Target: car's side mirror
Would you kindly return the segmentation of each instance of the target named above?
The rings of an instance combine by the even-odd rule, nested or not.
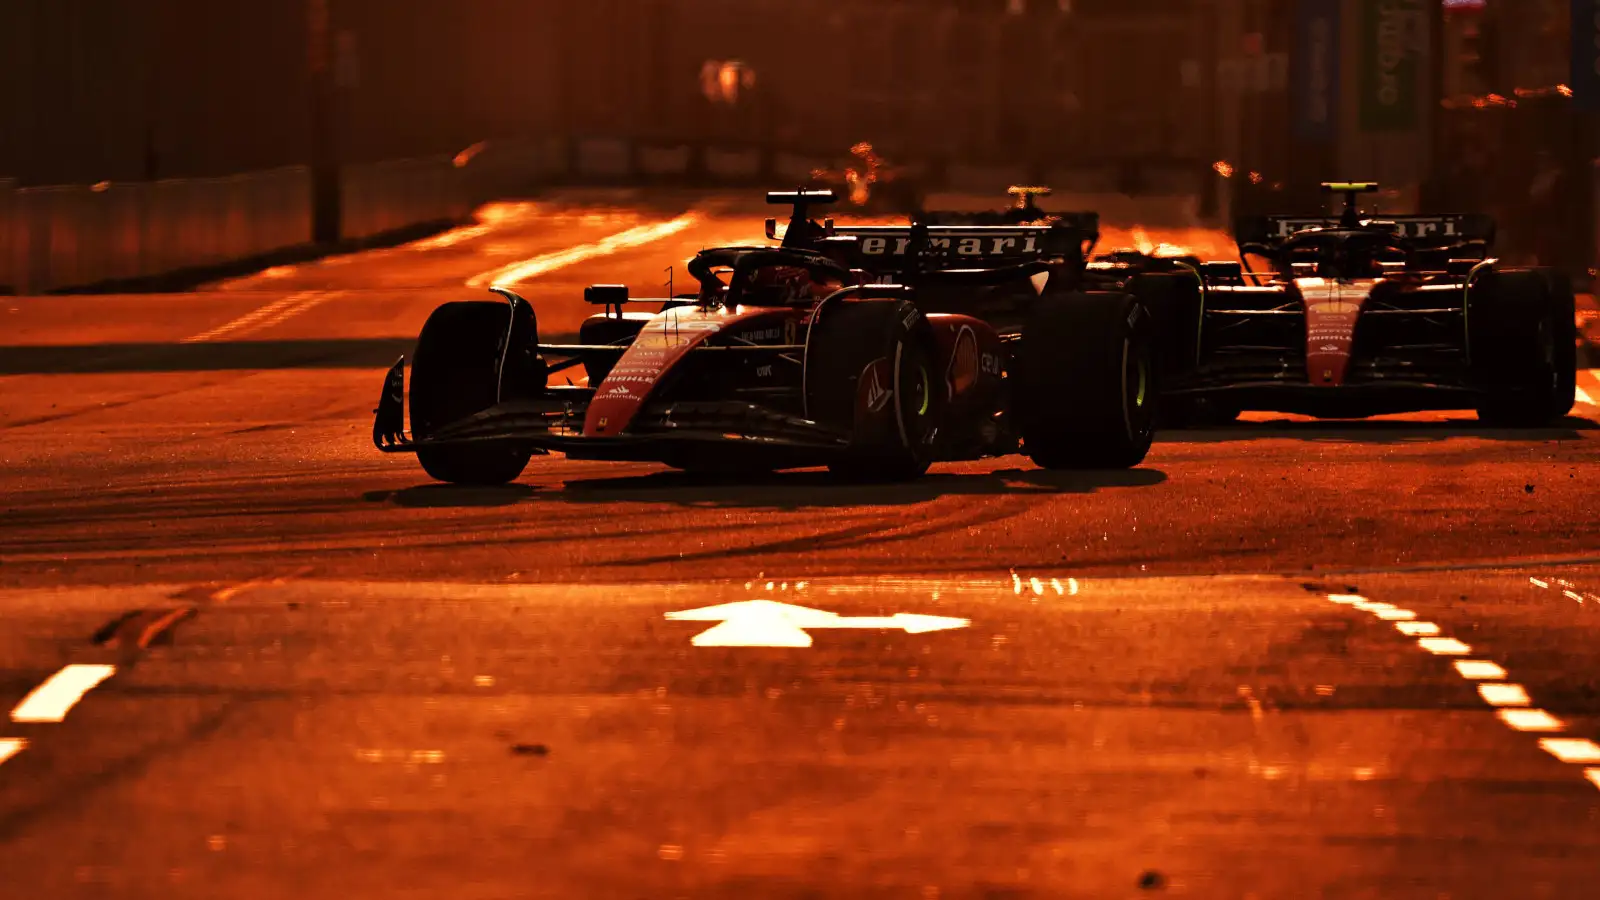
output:
[[[1237,261],[1208,261],[1200,263],[1199,270],[1203,278],[1208,281],[1232,281],[1243,280],[1243,265]]]
[[[606,314],[621,318],[622,306],[629,301],[628,289],[626,285],[590,285],[584,289],[584,302],[594,305],[604,305]]]

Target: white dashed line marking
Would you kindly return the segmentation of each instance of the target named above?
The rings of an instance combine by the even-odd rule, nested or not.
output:
[[[1476,680],[1487,680],[1504,679],[1507,674],[1503,668],[1492,662],[1477,660],[1459,660],[1454,662],[1454,666],[1458,673],[1464,678]]]
[[[1443,637],[1425,637],[1418,640],[1418,645],[1423,649],[1436,655],[1463,655],[1471,653],[1471,646],[1453,638]]]
[[[1379,610],[1375,613],[1379,619],[1387,621],[1395,621],[1412,620],[1416,618],[1416,613],[1410,610],[1400,609],[1396,608],[1392,609]]]
[[[27,741],[23,739],[11,738],[0,738],[0,764],[2,764],[22,751],[27,745]]]
[[[1483,683],[1478,685],[1478,692],[1484,701],[1493,706],[1502,707],[1506,706],[1519,707],[1529,706],[1531,702],[1526,690],[1518,683]]]
[[[22,723],[60,723],[77,702],[89,691],[115,673],[115,666],[74,664],[65,667],[53,675],[21,701],[11,712],[12,721]]]
[[[1552,732],[1561,730],[1565,727],[1561,721],[1542,709],[1502,709],[1497,711],[1497,716],[1507,725],[1515,730],[1524,731]]]
[[[1532,700],[1522,684],[1506,682],[1507,670],[1494,662],[1476,659],[1452,659],[1452,666],[1462,678],[1477,682],[1477,693],[1484,702],[1495,709],[1496,717],[1507,727],[1520,732],[1561,732],[1566,724],[1549,712],[1532,706]],[[1454,638],[1438,636],[1441,629],[1433,622],[1395,621],[1395,629],[1408,636],[1421,634],[1434,635],[1417,639],[1418,647],[1436,655],[1459,656],[1471,653],[1470,646]],[[1600,763],[1600,746],[1588,739],[1564,737],[1544,737],[1539,739],[1540,747],[1564,763],[1589,764]],[[1332,602],[1372,613],[1381,620],[1390,620],[1398,613],[1410,612],[1388,604],[1374,602],[1354,594],[1327,594]],[[1600,768],[1592,767],[1584,770],[1585,779],[1600,789]],[[1530,578],[1530,582],[1539,587],[1548,587],[1546,583]]]
[[[1581,387],[1575,387],[1574,392],[1576,402],[1586,405],[1594,406],[1600,404],[1596,404],[1593,398]]]
[[[1530,577],[1529,580],[1531,584],[1540,588],[1547,588],[1549,587],[1548,583],[1536,578]]]
[[[1587,739],[1571,738],[1544,738],[1539,741],[1541,747],[1562,762],[1571,763],[1593,763],[1600,762],[1600,745]]]

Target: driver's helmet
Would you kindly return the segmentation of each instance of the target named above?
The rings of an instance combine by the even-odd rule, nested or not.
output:
[[[1360,238],[1356,238],[1339,242],[1334,248],[1340,275],[1349,278],[1359,278],[1374,277],[1380,273],[1376,249],[1371,242]]]
[[[741,298],[743,303],[756,306],[776,306],[811,303],[838,289],[840,285],[837,280],[815,275],[803,267],[782,265],[763,266],[753,272]]]

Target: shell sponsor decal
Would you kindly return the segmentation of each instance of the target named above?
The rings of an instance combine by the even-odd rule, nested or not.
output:
[[[958,329],[946,374],[948,396],[952,399],[966,392],[977,379],[979,372],[979,355],[976,334],[970,325],[961,325]]]
[[[636,340],[622,355],[615,366],[599,386],[585,416],[584,437],[615,436],[625,431],[641,406],[664,376],[690,351],[724,329],[746,324],[759,313],[731,314],[718,310],[679,307],[666,310],[645,324]]]
[[[1336,386],[1343,383],[1353,346],[1355,329],[1366,299],[1375,281],[1343,282],[1320,278],[1302,278],[1295,282],[1304,304],[1306,332],[1306,363],[1308,379],[1313,386]]]

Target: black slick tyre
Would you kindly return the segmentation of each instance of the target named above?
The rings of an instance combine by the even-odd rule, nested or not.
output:
[[[1197,276],[1187,272],[1175,273],[1154,273],[1139,275],[1130,282],[1128,290],[1145,308],[1152,320],[1154,361],[1158,367],[1157,377],[1163,377],[1194,369],[1197,362],[1199,324],[1201,311],[1201,291]]]
[[[1476,405],[1480,422],[1493,427],[1541,427],[1557,422],[1571,410],[1575,402],[1577,337],[1573,294],[1568,279],[1560,273],[1543,270],[1512,270],[1492,273],[1468,293],[1469,344],[1477,377],[1487,391]]]
[[[506,353],[512,307],[505,303],[482,301],[444,303],[431,314],[418,337],[412,367],[409,406],[413,438],[424,441],[440,428],[492,407],[500,400],[500,369],[503,360],[514,361],[520,355]],[[529,449],[498,443],[417,448],[418,461],[430,476],[442,482],[477,485],[497,485],[514,481],[522,472],[531,456]]]
[[[1013,409],[1025,452],[1036,464],[1049,469],[1115,469],[1135,466],[1144,460],[1152,443],[1156,412],[1152,352],[1152,324],[1147,310],[1132,296],[1119,293],[1073,293],[1043,296],[1035,303],[1025,324],[1013,362]]]
[[[829,465],[830,470],[846,479],[866,481],[899,481],[913,479],[925,473],[933,458],[933,447],[945,399],[936,380],[931,330],[919,309],[908,300],[843,301],[823,307],[809,337],[805,391],[808,414],[815,421],[838,428],[851,436],[848,448]]]

